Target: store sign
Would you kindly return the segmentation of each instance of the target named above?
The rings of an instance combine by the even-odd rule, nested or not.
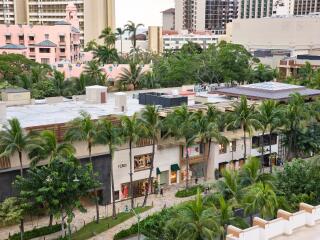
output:
[[[127,167],[127,164],[120,164],[119,163],[118,168],[123,168]]]

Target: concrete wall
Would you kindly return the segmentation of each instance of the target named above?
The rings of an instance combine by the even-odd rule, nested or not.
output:
[[[174,13],[163,13],[163,22],[162,24],[163,30],[176,30],[174,29],[175,21],[175,17]]]

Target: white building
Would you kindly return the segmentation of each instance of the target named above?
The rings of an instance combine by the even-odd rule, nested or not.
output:
[[[164,50],[177,50],[181,49],[183,45],[189,42],[199,43],[201,47],[205,49],[206,48],[211,44],[216,44],[218,41],[218,36],[214,35],[208,35],[188,34],[180,34],[176,35],[163,35],[163,44]]]

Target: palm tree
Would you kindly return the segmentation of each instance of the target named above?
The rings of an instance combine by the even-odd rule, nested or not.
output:
[[[101,80],[103,79],[103,75],[104,75],[101,69],[98,61],[94,60],[88,62],[84,69],[84,73],[92,80],[98,85],[101,84]]]
[[[197,134],[197,138],[200,142],[200,145],[203,146],[203,162],[205,167],[204,168],[204,178],[206,181],[207,177],[207,167],[209,159],[209,155],[210,153],[207,154],[206,147],[207,144],[211,144],[212,138],[214,138],[218,143],[225,144],[228,142],[227,138],[223,137],[220,133],[217,122],[216,121],[217,118],[212,118],[211,113],[213,110],[209,109],[209,115],[205,115],[202,111],[197,112],[195,115],[195,127]]]
[[[122,135],[127,142],[129,142],[129,155],[130,171],[129,176],[130,174],[130,190],[131,204],[131,208],[134,208],[134,203],[133,182],[133,175],[132,152],[133,144],[134,144],[138,141],[141,136],[141,125],[138,120],[136,114],[135,114],[131,117],[125,116],[121,118]]]
[[[249,188],[247,193],[244,198],[245,208],[245,213],[250,214],[251,222],[252,224],[252,215],[258,212],[262,218],[274,217],[275,214],[278,208],[278,204],[277,197],[271,185],[262,183],[263,182],[258,182]]]
[[[60,158],[65,159],[74,154],[75,153],[75,149],[73,145],[69,143],[65,142],[59,143],[55,133],[53,131],[49,130],[44,130],[38,135],[32,138],[33,139],[38,142],[37,146],[30,151],[29,153],[29,157],[31,161],[32,165],[36,165],[39,161],[49,159],[49,163],[50,163],[55,159]]]
[[[128,21],[128,22],[125,26],[125,30],[128,31],[131,36],[132,43],[133,47],[133,49],[136,49],[136,43],[137,39],[136,38],[137,34],[137,30],[141,27],[145,27],[144,26],[143,24],[137,24],[137,25],[133,22],[132,21]]]
[[[135,90],[138,86],[142,76],[143,76],[144,73],[141,71],[143,70],[142,66],[138,64],[135,62],[130,62],[129,65],[129,69],[125,68],[122,68],[122,72],[119,76],[119,81],[126,84],[127,85],[133,85],[133,86]]]
[[[118,28],[116,28],[116,37],[117,35],[120,39],[121,43],[121,50],[120,52],[122,57],[123,51],[123,39],[122,37],[126,31],[126,29]]]
[[[62,96],[64,95],[65,85],[65,78],[64,73],[62,73],[58,71],[55,70],[54,73],[54,77],[53,75],[52,81],[53,81],[56,93],[58,96]]]
[[[277,102],[273,100],[264,100],[260,106],[258,108],[258,120],[260,123],[260,129],[262,130],[262,162],[264,157],[264,150],[265,146],[264,141],[264,136],[267,131],[269,134],[269,151],[270,155],[269,159],[270,171],[272,174],[272,163],[271,156],[272,152],[271,145],[272,147],[271,139],[272,135],[276,129],[280,127],[283,121],[282,111],[281,110],[279,106],[278,102]],[[262,163],[261,161],[261,167],[263,166],[263,162]]]
[[[178,231],[177,235],[175,239],[180,240],[188,239],[191,240],[205,239],[209,240],[213,240],[221,234],[219,223],[217,219],[216,212],[214,207],[208,207],[204,205],[203,199],[201,195],[199,189],[195,200],[178,210],[177,215],[168,222],[166,226],[168,228],[174,226]]]
[[[0,157],[4,157],[4,156],[8,157],[12,156],[16,153],[18,153],[19,160],[20,164],[20,174],[22,178],[23,176],[23,155],[22,157],[23,152],[29,152],[29,150],[36,146],[35,142],[33,141],[32,140],[31,135],[26,133],[21,126],[21,125],[18,119],[14,118],[8,121],[8,125],[5,125],[3,130],[0,133]]]
[[[161,130],[162,126],[162,122],[160,118],[159,112],[157,107],[155,106],[148,105],[143,111],[141,117],[142,127],[145,133],[145,136],[151,139],[152,139],[152,155],[151,159],[149,175],[148,180],[148,186],[150,187],[152,183],[151,181],[152,179],[152,175],[154,167],[155,147],[155,146],[158,141],[158,135]],[[144,198],[143,205],[144,206],[147,204],[148,192],[147,190]]]
[[[69,123],[69,127],[65,134],[65,137],[66,141],[74,142],[77,141],[82,141],[86,142],[89,156],[90,163],[91,163],[93,167],[92,154],[92,148],[96,143],[97,136],[98,134],[97,127],[97,123],[93,121],[89,113],[82,111],[80,113],[80,117],[78,117],[73,120]],[[96,188],[94,188],[95,199],[96,211],[96,222],[99,223],[99,208],[97,192]],[[94,177],[94,174],[92,169],[92,177]]]
[[[119,57],[116,49],[114,48],[109,48],[106,46],[98,46],[97,48],[93,50],[93,54],[95,59],[97,59],[99,63],[106,64],[113,63],[119,61]]]
[[[265,82],[273,80],[275,76],[275,72],[274,71],[270,66],[260,63],[256,66],[255,66],[252,72],[252,77],[253,82]]]
[[[31,67],[31,75],[32,81],[33,83],[37,83],[41,81],[46,80],[48,77],[49,69],[43,66],[39,65]]]
[[[109,27],[108,27],[104,29],[99,37],[99,39],[103,39],[104,41],[104,45],[105,43],[106,47],[110,49],[113,45],[114,46],[116,39],[116,35],[113,33],[111,28]]]
[[[287,159],[292,159],[292,158],[297,156],[297,149],[296,149],[298,133],[299,133],[303,120],[307,119],[308,115],[308,113],[307,109],[305,105],[304,99],[299,93],[295,93],[290,96],[288,103],[285,108],[284,111],[284,118],[285,122],[284,124],[285,128],[285,132],[287,140],[288,149],[287,150]]]
[[[8,125],[5,125],[3,130],[0,133],[0,157],[4,157],[4,156],[8,157],[12,156],[16,153],[18,153],[19,160],[20,164],[20,176],[23,177],[23,161],[22,156],[23,152],[27,152],[31,149],[37,144],[32,141],[30,134],[26,134],[20,124],[19,120],[15,118],[8,120]],[[24,229],[24,221],[23,217],[20,221],[21,240],[23,239]]]
[[[98,143],[103,144],[108,146],[111,157],[111,169],[110,173],[112,197],[112,203],[113,209],[112,214],[113,218],[117,218],[116,217],[115,194],[113,166],[114,156],[115,147],[121,144],[122,142],[120,129],[114,127],[111,121],[104,119],[105,120],[100,120],[98,124],[99,134],[97,140]]]
[[[169,114],[165,120],[165,127],[167,131],[167,135],[174,136],[177,140],[180,139],[184,139],[184,151],[186,154],[186,189],[190,188],[189,187],[189,149],[194,143],[196,138],[196,134],[194,126],[194,118],[193,114],[189,111],[187,106],[185,105],[184,105],[177,108],[170,114]]]
[[[239,102],[232,104],[233,108],[232,119],[230,125],[235,128],[239,126],[242,128],[243,132],[244,155],[244,160],[246,160],[247,154],[247,144],[246,142],[247,138],[246,133],[247,133],[251,134],[254,128],[254,127],[259,126],[259,121],[257,120],[256,111],[254,105],[249,105],[246,97],[241,95],[240,102]]]

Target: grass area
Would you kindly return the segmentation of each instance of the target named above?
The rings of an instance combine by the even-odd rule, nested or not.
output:
[[[94,222],[89,223],[78,231],[72,234],[72,239],[75,240],[83,240],[88,239],[113,227],[125,221],[134,216],[135,215],[131,212],[127,213],[123,212],[118,214],[116,219],[112,219],[112,217],[105,218],[100,220],[99,225]],[[135,209],[135,212],[138,214],[146,211],[152,208],[153,207],[148,206],[143,208],[140,207]]]
[[[202,193],[204,191],[204,187],[201,185],[195,185],[197,186],[193,186],[187,189],[180,190],[176,192],[175,197],[179,198],[183,198],[193,196],[197,194],[198,187]]]

